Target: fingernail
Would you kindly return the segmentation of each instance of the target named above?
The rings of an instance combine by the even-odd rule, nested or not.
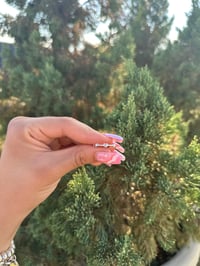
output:
[[[113,152],[97,152],[96,155],[96,160],[99,162],[103,162],[104,163],[112,159],[113,155],[114,155]]]
[[[125,151],[125,150],[122,146],[117,143],[115,143],[115,149],[122,153],[126,152]]]
[[[113,155],[110,161],[107,162],[107,164],[119,164],[122,162],[120,161],[125,161],[125,156],[116,150],[115,150],[111,153],[113,153]]]
[[[99,162],[105,163],[106,165],[111,166],[113,164],[120,164],[122,160],[123,161],[125,160],[125,156],[119,152],[115,150],[112,152],[97,152],[96,155],[96,160]]]
[[[123,142],[123,137],[115,134],[109,133],[104,133],[104,135],[117,141],[117,142],[121,142],[119,143]]]

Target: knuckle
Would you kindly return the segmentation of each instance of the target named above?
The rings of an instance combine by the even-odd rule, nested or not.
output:
[[[22,117],[18,116],[20,117],[16,117],[12,119],[11,119],[8,125],[8,132],[16,132],[20,129],[22,129],[22,125],[25,119],[25,117]]]
[[[7,132],[7,138],[11,138],[12,141],[13,137],[14,136],[16,137],[13,139],[20,138],[18,139],[23,138],[26,136],[30,126],[31,122],[30,118],[26,117],[24,117],[18,116],[20,117],[16,117],[12,119],[11,119],[8,125]]]
[[[64,120],[68,123],[72,123],[72,124],[76,121],[77,121],[75,118],[71,117],[67,116],[69,117],[64,117]]]
[[[83,165],[87,164],[87,160],[84,152],[82,151],[78,152],[77,152],[75,156],[75,160],[74,161],[75,167],[83,166]]]

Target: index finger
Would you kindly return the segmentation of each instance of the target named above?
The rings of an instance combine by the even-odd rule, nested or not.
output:
[[[33,137],[48,144],[55,138],[67,137],[76,143],[85,144],[94,144],[98,142],[101,143],[111,143],[112,141],[110,138],[101,133],[97,131],[85,124],[73,118],[69,117],[40,117],[38,118],[30,118],[29,122],[27,119],[27,125],[28,129]]]

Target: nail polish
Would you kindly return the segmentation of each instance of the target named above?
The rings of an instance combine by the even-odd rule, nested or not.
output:
[[[125,150],[122,146],[117,143],[115,143],[115,149],[122,153],[126,152],[125,151]]]
[[[115,134],[109,133],[104,133],[104,135],[115,140],[115,141],[120,143],[123,142],[123,137]]]
[[[96,159],[99,163],[100,162],[104,163],[112,159],[113,155],[113,152],[96,152]]]
[[[115,150],[113,151],[113,155],[111,159],[112,160],[107,161],[106,164],[109,165],[117,164],[121,164],[122,163],[120,162],[125,160],[125,156],[119,152]]]
[[[116,150],[115,150],[111,152],[97,152],[96,155],[96,160],[99,162],[101,162],[109,166],[113,165],[114,164],[120,164],[122,160],[123,161],[125,160],[125,156]]]

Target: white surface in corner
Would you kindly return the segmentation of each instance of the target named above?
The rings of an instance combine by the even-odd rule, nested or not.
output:
[[[196,266],[199,260],[200,256],[200,243],[194,242],[193,242],[189,245],[185,247],[176,255],[168,262],[162,265],[163,266]]]

